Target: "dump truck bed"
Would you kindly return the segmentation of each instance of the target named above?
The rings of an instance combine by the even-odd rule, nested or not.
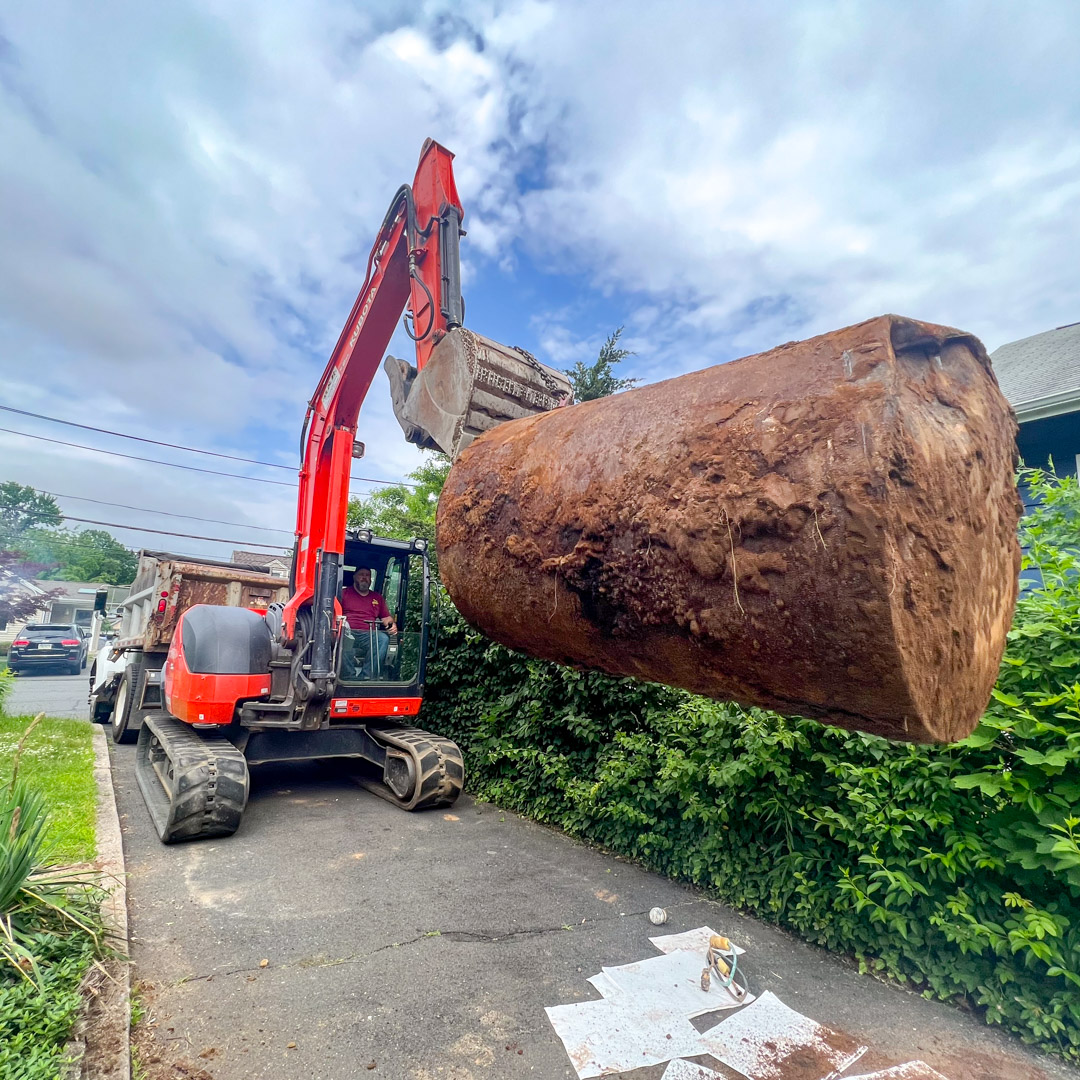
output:
[[[180,614],[189,608],[201,604],[256,608],[266,608],[272,603],[286,601],[289,592],[288,583],[263,571],[214,560],[198,560],[164,552],[140,551],[137,574],[129,597],[121,607],[122,623],[116,647],[123,649],[140,648],[146,651],[167,650]]]

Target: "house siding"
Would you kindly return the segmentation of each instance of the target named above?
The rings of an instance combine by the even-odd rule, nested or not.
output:
[[[1080,412],[1072,412],[1056,416],[1021,423],[1017,440],[1021,461],[1028,467],[1049,468],[1058,476],[1077,476],[1077,456],[1080,452]]]

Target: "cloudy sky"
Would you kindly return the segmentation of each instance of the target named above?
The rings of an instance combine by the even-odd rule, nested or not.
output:
[[[1071,0],[1024,3],[967,2],[571,2],[347,3],[328,0],[65,4],[0,2],[0,406],[293,467],[303,412],[362,280],[367,253],[393,191],[411,177],[425,136],[452,149],[469,232],[462,246],[469,326],[563,367],[589,359],[617,325],[634,354],[623,372],[650,382],[890,311],[961,327],[996,345],[1080,319],[1080,81],[1076,76],[1080,6]],[[289,545],[294,513],[289,471],[162,449],[0,410],[0,454],[0,476],[56,493],[70,516]],[[381,371],[360,417],[369,456],[353,472],[377,479],[399,480],[420,460],[395,425]],[[114,530],[126,543],[223,556],[234,546]],[[230,478],[140,462],[28,438],[29,434],[248,476]],[[399,333],[390,351],[408,357],[409,342]],[[234,522],[211,525],[150,510]]]

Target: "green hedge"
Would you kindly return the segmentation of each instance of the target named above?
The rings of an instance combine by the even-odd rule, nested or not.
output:
[[[913,985],[931,996],[979,1006],[987,1019],[1068,1057],[1080,1058],[1080,596],[1075,545],[1080,498],[1075,482],[1027,475],[1041,506],[1024,524],[1030,562],[1042,567],[1043,583],[1022,595],[995,697],[982,724],[965,743],[943,748],[910,746],[696,698],[682,693],[531,661],[498,646],[458,622],[444,629],[440,652],[430,667],[426,724],[455,738],[464,747],[472,792],[708,889],[728,902],[796,930],[810,940],[858,957],[864,967]]]

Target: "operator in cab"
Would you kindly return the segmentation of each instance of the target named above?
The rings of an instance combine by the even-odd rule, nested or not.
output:
[[[352,649],[346,648],[342,666],[342,677],[347,680],[351,679],[368,680],[382,676],[389,645],[389,635],[397,633],[396,621],[389,612],[384,597],[378,592],[371,589],[372,573],[368,567],[358,567],[354,572],[351,584],[345,587],[341,600],[342,610],[351,631]]]

